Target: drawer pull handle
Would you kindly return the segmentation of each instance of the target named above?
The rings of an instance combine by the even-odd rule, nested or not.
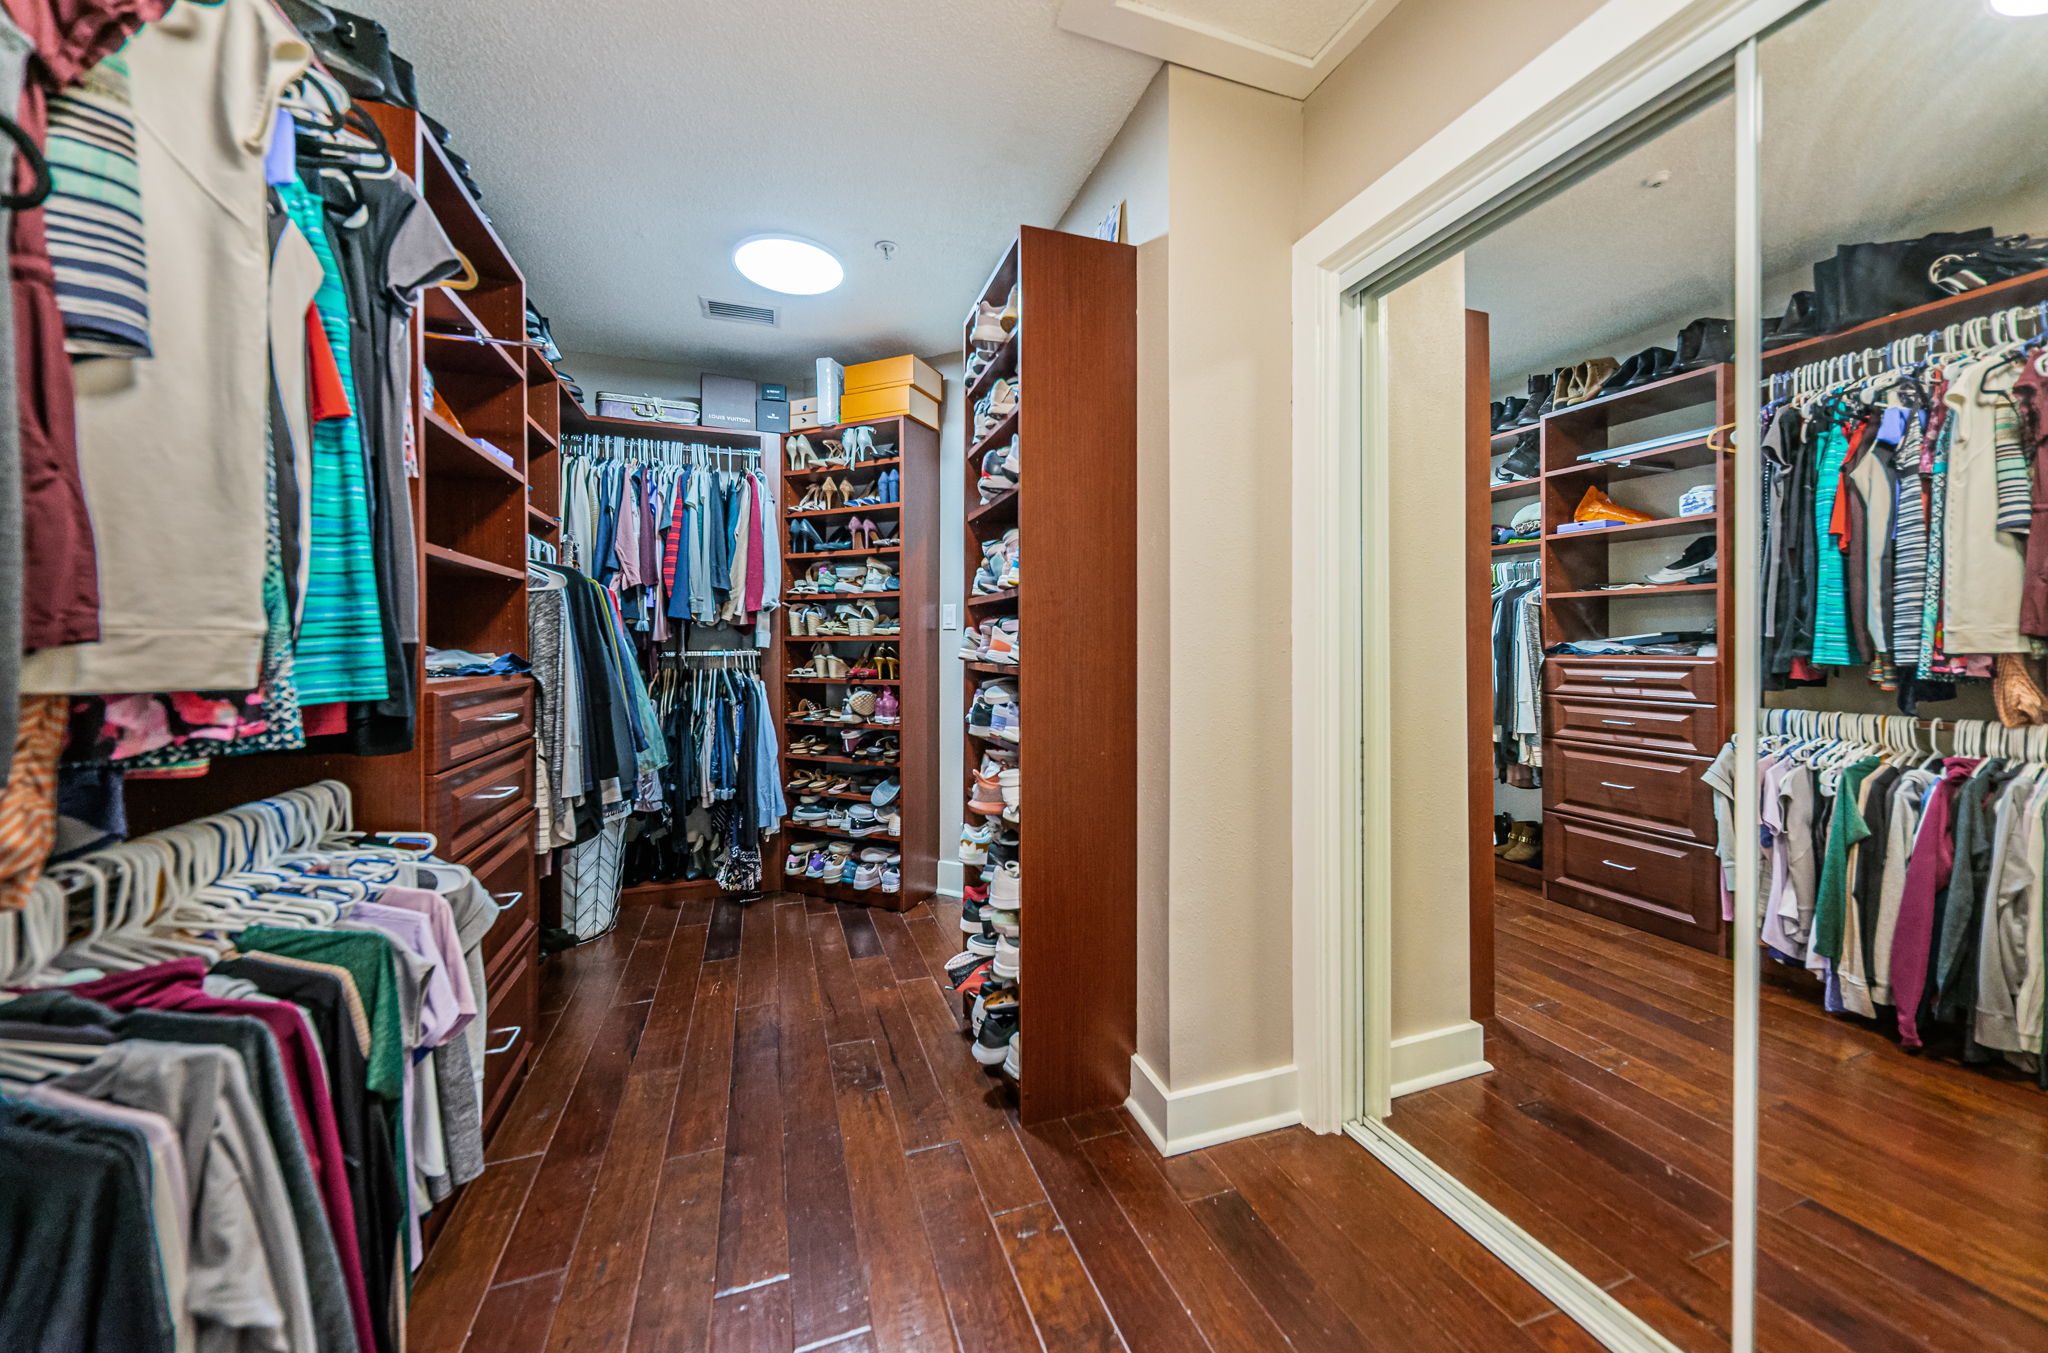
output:
[[[515,710],[495,713],[479,716],[475,721],[481,723],[500,723],[513,721],[520,717],[520,712]]]
[[[508,1029],[492,1030],[493,1033],[502,1033],[506,1035],[505,1040],[500,1046],[485,1049],[485,1055],[497,1055],[510,1050],[517,1042],[523,1030],[523,1026],[512,1026]]]
[[[1632,785],[1621,784],[1614,782],[1608,782],[1602,781],[1601,786],[1626,791],[1633,791],[1636,787]]]
[[[1612,868],[1626,872],[1637,872],[1638,867],[1625,865],[1614,861],[1603,858],[1602,863]]]
[[[498,905],[497,909],[500,913],[517,905],[524,897],[523,889],[493,894],[496,898],[505,899]]]
[[[1638,674],[1630,673],[1621,673],[1619,674],[1603,674],[1599,679],[1609,682],[1619,682],[1632,681],[1638,679]]]
[[[492,801],[502,799],[518,793],[521,789],[518,784],[503,786],[473,796],[480,801]]]
[[[1604,724],[1616,726],[1631,727],[1635,726],[1635,720],[1625,720],[1604,718],[1600,721]]]

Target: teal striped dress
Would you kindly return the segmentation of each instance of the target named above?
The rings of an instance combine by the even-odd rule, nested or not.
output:
[[[366,453],[358,421],[354,416],[317,422],[312,439],[307,583],[295,657],[300,702],[307,706],[342,701],[378,701],[388,694],[366,475]],[[324,274],[314,303],[347,390],[355,392],[345,289],[325,225],[323,201],[296,181],[277,189],[290,217],[311,244]]]

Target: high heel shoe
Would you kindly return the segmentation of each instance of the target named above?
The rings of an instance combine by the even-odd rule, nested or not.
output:
[[[836,488],[842,506],[851,506],[857,493],[857,488],[850,476],[839,481]]]
[[[840,492],[839,485],[828,475],[819,480],[817,490],[826,510],[839,505],[837,501]]]
[[[872,661],[877,673],[877,679],[900,680],[900,661],[895,649],[878,646],[873,652]]]

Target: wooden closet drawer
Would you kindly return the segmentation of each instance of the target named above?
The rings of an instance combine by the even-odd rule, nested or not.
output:
[[[524,742],[428,779],[428,829],[437,836],[447,857],[460,861],[472,858],[478,847],[516,821],[536,810],[536,778],[532,742]]]
[[[1715,705],[1687,705],[1618,701],[1591,701],[1552,696],[1546,702],[1545,728],[1551,736],[1712,759],[1725,741],[1720,708]]]
[[[1628,698],[1711,704],[1718,702],[1718,662],[1714,659],[1681,658],[1549,657],[1544,662],[1544,691],[1549,695],[1595,698]]]
[[[1554,813],[1545,815],[1544,847],[1547,871],[1547,898],[1712,952],[1722,952],[1725,944],[1718,885],[1718,863],[1711,849],[1618,829]]]
[[[484,1050],[483,1087],[484,1134],[487,1140],[503,1117],[531,1057],[539,1022],[539,967],[535,955],[524,954],[487,975],[488,997]]]
[[[427,681],[424,686],[425,704],[422,721],[427,771],[444,771],[486,753],[531,738],[533,732],[535,683],[525,676],[494,676]]]
[[[1609,750],[1554,740],[1546,745],[1543,772],[1546,812],[1569,812],[1641,830],[1667,833],[1711,845],[1715,836],[1710,789],[1699,779],[1709,762],[1618,749]]]
[[[500,913],[481,944],[486,971],[501,962],[505,950],[537,917],[536,866],[533,844],[536,815],[530,813],[478,847],[471,855],[457,862],[467,865],[492,897]]]

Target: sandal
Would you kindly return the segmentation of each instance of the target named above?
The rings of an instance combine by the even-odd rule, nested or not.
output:
[[[878,648],[873,653],[873,661],[877,674],[876,679],[900,680],[900,661],[895,650]]]
[[[873,680],[880,679],[880,672],[874,661],[873,649],[864,655],[848,668],[847,674],[850,679],[859,680]]]
[[[898,581],[892,567],[883,561],[875,558],[870,558],[865,561],[866,573],[861,590],[868,592],[894,591],[898,589]]]

